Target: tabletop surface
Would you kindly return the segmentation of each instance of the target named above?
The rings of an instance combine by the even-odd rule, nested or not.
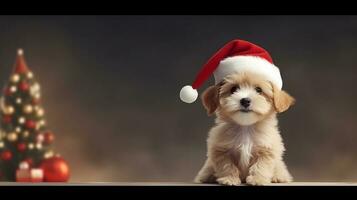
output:
[[[77,183],[73,182],[67,183],[28,183],[6,182],[0,182],[0,186],[220,186],[217,184],[200,184],[185,182],[89,182]],[[357,186],[357,182],[294,182],[290,183],[273,183],[266,185],[269,186]],[[244,184],[240,185],[243,186],[247,186]]]

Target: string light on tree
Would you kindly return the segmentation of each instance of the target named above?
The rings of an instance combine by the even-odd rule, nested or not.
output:
[[[15,93],[17,91],[17,87],[15,86],[11,86],[10,88],[10,92],[13,93]]]
[[[22,129],[21,130],[21,126],[20,128],[19,126],[15,128],[16,133],[20,133]]]
[[[29,104],[27,105],[25,105],[23,109],[23,112],[27,114],[30,114],[33,110],[33,106]]]
[[[69,169],[67,163],[62,157],[58,156],[54,159],[50,159],[56,155],[52,149],[52,144],[55,138],[53,133],[46,128],[47,124],[44,118],[44,110],[41,104],[41,99],[40,84],[35,80],[34,75],[28,68],[23,55],[21,48],[18,52],[13,73],[10,76],[9,81],[3,90],[4,94],[0,99],[1,112],[0,131],[0,171],[2,175],[2,180],[9,181],[15,181],[16,173],[22,162],[26,162],[30,168],[36,168],[42,172],[46,178],[45,181],[67,181],[69,176]]]
[[[32,79],[34,75],[33,74],[32,72],[28,72],[27,74],[27,78],[30,79]]]
[[[31,151],[34,147],[34,144],[33,143],[30,143],[29,142],[28,147]]]
[[[20,98],[16,98],[16,104],[21,104],[22,103],[22,99]]]
[[[24,117],[20,117],[18,120],[19,124],[24,124],[26,122],[26,118]]]
[[[20,75],[18,74],[13,74],[11,77],[11,82],[13,83],[15,83],[19,82],[20,78]]]
[[[42,143],[37,143],[36,146],[36,148],[40,150],[41,148],[42,150],[43,145],[42,147]]]

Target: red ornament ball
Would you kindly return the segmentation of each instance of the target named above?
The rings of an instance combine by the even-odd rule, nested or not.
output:
[[[28,83],[24,82],[21,82],[19,85],[19,89],[23,91],[25,91],[29,90],[30,87]]]
[[[44,181],[47,182],[67,182],[69,179],[70,174],[69,167],[66,161],[62,158],[58,156],[56,156],[43,160],[40,166],[41,169],[42,167],[44,174]]]
[[[2,119],[3,123],[7,124],[11,123],[12,119],[13,118],[9,115],[4,115]]]
[[[32,104],[35,104],[36,105],[40,103],[42,101],[38,98],[33,98],[32,100]]]
[[[17,150],[20,152],[24,152],[26,149],[26,144],[24,143],[18,143],[17,146]]]
[[[10,89],[10,87],[6,87],[4,90],[4,94],[7,96],[10,96],[12,93]]]
[[[51,144],[54,140],[55,138],[53,133],[51,132],[45,132],[44,134],[44,138],[43,142],[46,144]]]
[[[6,150],[2,152],[0,156],[1,160],[6,161],[8,161],[12,159],[12,155],[11,151],[7,150]]]
[[[36,127],[36,123],[32,120],[27,120],[25,124],[25,127],[29,129],[34,129]]]

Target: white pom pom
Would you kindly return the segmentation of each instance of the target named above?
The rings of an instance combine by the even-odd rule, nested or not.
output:
[[[180,92],[180,98],[183,102],[188,103],[192,103],[197,99],[198,95],[198,94],[197,90],[192,88],[192,86],[188,85],[187,85],[183,87]]]

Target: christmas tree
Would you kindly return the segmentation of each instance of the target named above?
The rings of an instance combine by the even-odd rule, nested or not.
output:
[[[18,170],[24,170],[37,169],[36,174],[43,177],[43,181],[68,181],[69,169],[64,159],[54,153],[52,149],[52,144],[54,140],[54,134],[47,129],[44,114],[44,110],[41,104],[41,100],[40,85],[36,80],[33,73],[29,69],[25,61],[22,50],[20,49],[17,56],[13,72],[8,83],[4,88],[3,95],[0,100],[1,114],[0,147],[0,180],[5,181],[14,181],[19,180]]]

